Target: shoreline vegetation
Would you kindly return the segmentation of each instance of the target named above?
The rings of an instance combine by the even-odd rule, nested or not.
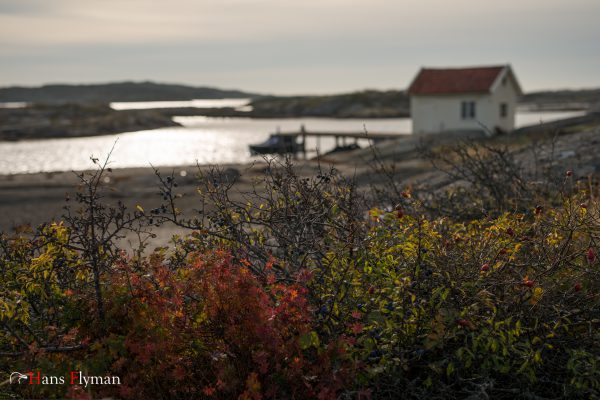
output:
[[[171,118],[177,116],[241,117],[256,118],[287,118],[310,117],[343,118],[409,118],[409,99],[405,92],[400,90],[379,91],[373,90],[343,94],[319,96],[269,96],[238,91],[209,88],[197,88],[180,85],[126,82],[113,84],[85,85],[51,85],[35,88],[12,87],[0,89],[0,102],[26,102],[32,105],[22,108],[0,108],[0,140],[13,140],[92,136],[173,126],[178,126]],[[533,111],[557,111],[578,110],[595,111],[600,108],[600,89],[567,91],[549,91],[529,93],[521,97],[520,106]],[[132,101],[167,101],[190,100],[198,98],[210,99],[227,98],[249,98],[250,110],[246,111],[228,107],[220,108],[194,108],[190,107],[115,111],[106,104],[111,102]]]
[[[0,393],[28,398],[115,398],[306,399],[395,398],[430,399],[597,398],[600,394],[600,259],[600,192],[598,184],[600,158],[598,132],[600,122],[575,121],[558,132],[544,129],[494,137],[410,137],[345,154],[332,154],[317,160],[270,159],[256,164],[175,169],[113,170],[101,160],[96,160],[97,169],[80,173],[19,175],[0,179],[5,208],[0,215],[32,218],[37,209],[39,220],[15,230],[0,228],[3,297],[0,313],[5,328],[0,337],[0,362],[5,370],[34,371],[42,364],[46,375],[65,376],[71,371],[82,371],[91,376],[119,376],[120,386],[6,385]],[[165,242],[151,242],[163,233]]]

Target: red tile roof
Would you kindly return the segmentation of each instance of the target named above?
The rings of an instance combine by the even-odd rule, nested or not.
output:
[[[409,94],[423,95],[444,94],[473,93],[482,93],[489,92],[496,79],[506,66],[495,66],[491,67],[460,68],[446,69],[440,69],[422,68],[408,89]]]

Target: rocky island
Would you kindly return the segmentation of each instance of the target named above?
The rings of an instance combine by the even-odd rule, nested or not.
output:
[[[0,140],[7,140],[42,139],[64,137],[78,137],[102,135],[133,131],[153,129],[179,125],[168,116],[154,110],[137,110],[115,111],[107,105],[75,104],[51,105],[44,105],[40,104],[21,108],[0,108]]]

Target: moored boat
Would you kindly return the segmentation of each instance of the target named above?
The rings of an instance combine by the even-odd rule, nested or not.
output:
[[[252,155],[269,154],[280,154],[295,153],[303,151],[303,143],[297,143],[295,136],[290,136],[278,134],[271,134],[269,138],[264,142],[259,144],[249,145],[249,148]]]

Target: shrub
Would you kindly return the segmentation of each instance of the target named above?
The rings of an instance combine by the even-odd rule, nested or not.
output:
[[[257,189],[252,201],[235,202],[228,196],[232,184],[215,170],[201,178],[199,190],[204,212],[200,217],[185,221],[178,210],[175,178],[160,178],[160,190],[168,204],[146,213],[141,206],[130,214],[122,204],[112,208],[101,203],[103,167],[82,181],[84,189],[77,198],[81,212],[68,212],[64,221],[0,237],[0,324],[0,353],[3,371],[41,370],[48,374],[67,375],[69,370],[82,370],[91,375],[118,375],[124,383],[120,387],[12,386],[6,390],[27,397],[57,397],[86,398],[103,395],[125,398],[297,398],[516,398],[595,398],[600,394],[600,260],[600,208],[596,186],[590,183],[585,188],[565,178],[564,190],[555,190],[549,202],[529,194],[518,199],[513,212],[499,206],[492,212],[447,215],[431,212],[431,202],[420,200],[409,191],[398,191],[394,209],[385,203],[368,211],[369,197],[332,170],[304,179],[288,164],[268,166],[262,192]],[[190,229],[190,235],[174,238],[173,246],[143,254],[144,246],[125,253],[116,245],[125,230],[148,235],[147,225],[168,222]]]
[[[345,333],[352,341],[351,355],[363,366],[358,388],[370,388],[377,397],[393,398],[399,393],[416,398],[461,398],[472,396],[512,397],[527,394],[551,398],[557,394],[567,397],[592,396],[599,394],[600,383],[597,365],[600,360],[600,297],[600,268],[595,255],[598,247],[598,204],[581,206],[582,198],[566,198],[562,207],[544,212],[532,208],[528,214],[507,213],[497,217],[457,223],[448,218],[428,219],[421,215],[418,202],[413,200],[413,212],[371,210],[372,227],[364,244],[354,259],[333,259],[310,288],[322,298],[322,328],[330,332]]]
[[[274,283],[272,276],[265,281],[259,280],[247,267],[234,264],[226,251],[189,254],[185,263],[173,266],[157,254],[145,261],[141,269],[135,270],[124,260],[112,278],[108,318],[115,322],[95,357],[108,358],[113,354],[120,355],[109,370],[121,375],[127,384],[121,387],[120,395],[126,398],[195,398],[200,397],[225,398],[334,398],[344,383],[344,376],[333,369],[341,355],[339,346],[321,344],[313,331],[312,310],[306,299],[306,289],[298,284]]]

